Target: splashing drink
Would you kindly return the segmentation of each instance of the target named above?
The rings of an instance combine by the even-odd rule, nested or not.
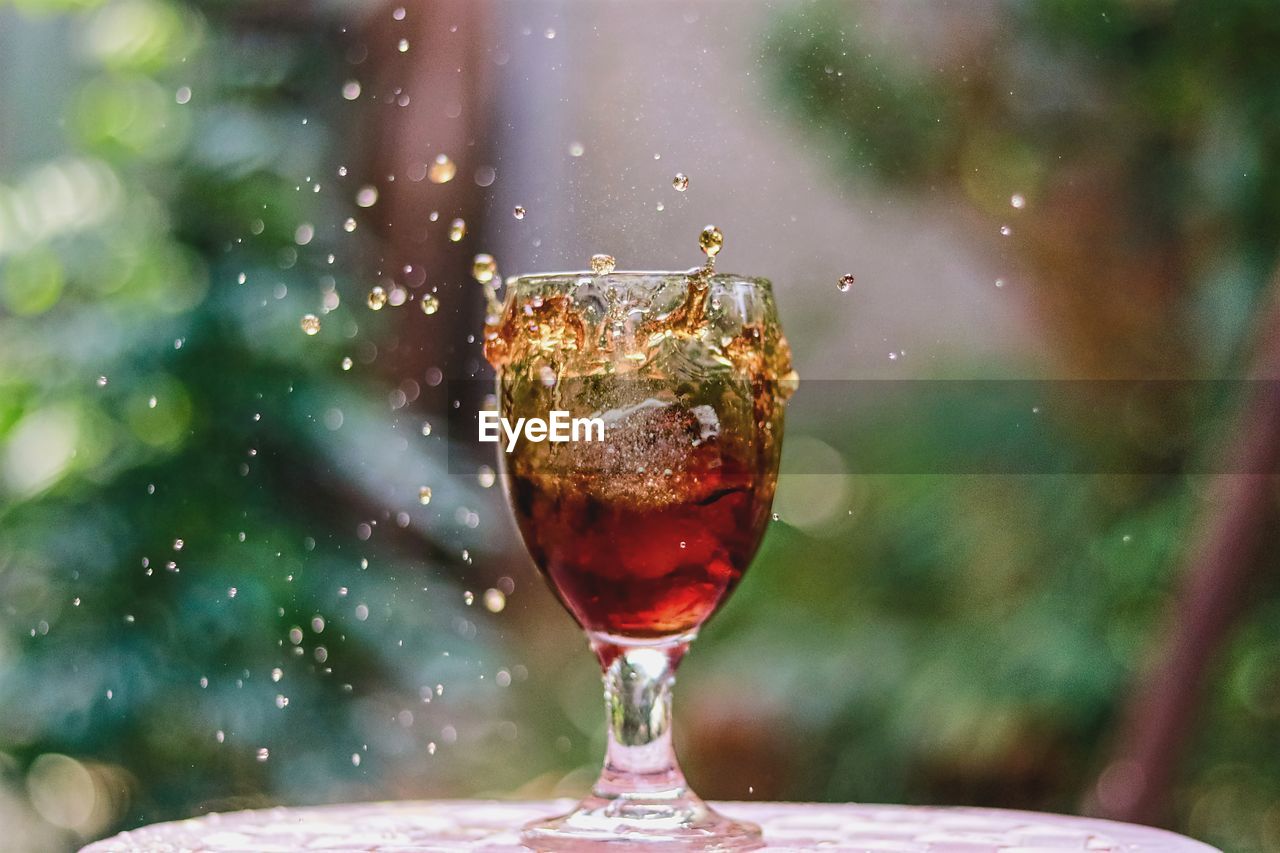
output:
[[[566,850],[607,842],[674,844],[682,849],[740,849],[758,845],[758,830],[718,815],[687,789],[670,749],[669,692],[676,666],[700,626],[713,614],[744,575],[769,522],[782,437],[784,404],[795,378],[768,281],[716,273],[714,264],[725,237],[711,225],[698,238],[707,263],[684,273],[616,272],[609,256],[595,256],[591,272],[511,278],[503,305],[491,304],[485,351],[498,373],[499,413],[509,424],[559,411],[604,422],[602,441],[516,441],[503,458],[515,518],[533,559],[569,612],[586,629],[604,670],[611,731],[605,770],[589,798],[572,814],[527,828],[525,841],[536,847]]]

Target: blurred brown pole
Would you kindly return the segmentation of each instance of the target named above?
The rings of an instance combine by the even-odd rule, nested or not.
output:
[[[1182,590],[1171,608],[1158,658],[1130,700],[1118,732],[1117,755],[1102,773],[1090,796],[1089,810],[1114,819],[1154,824],[1165,817],[1183,750],[1194,731],[1198,707],[1209,678],[1211,664],[1228,637],[1234,622],[1249,604],[1249,587],[1264,565],[1263,552],[1274,520],[1277,498],[1277,467],[1280,462],[1280,396],[1271,382],[1259,383],[1241,404],[1241,411],[1221,456],[1223,465],[1210,486],[1199,526],[1185,553]],[[1280,272],[1272,277],[1266,308],[1260,321],[1249,377],[1258,380],[1280,380]]]

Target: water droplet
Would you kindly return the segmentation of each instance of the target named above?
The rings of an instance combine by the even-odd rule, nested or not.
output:
[[[309,336],[313,336],[319,332],[321,327],[321,323],[318,317],[314,314],[308,313],[301,318],[300,325],[305,334]]]
[[[408,298],[408,291],[404,288],[397,285],[392,287],[388,294],[388,303],[394,307],[398,307],[404,304]]]
[[[343,84],[342,93],[343,98],[349,101],[356,100],[360,95],[362,90],[359,81],[351,80]]]
[[[421,427],[421,432],[423,436],[427,436],[431,435],[432,431],[432,427],[430,422],[424,421]]]
[[[491,255],[482,253],[474,256],[472,268],[472,274],[476,281],[482,284],[486,284],[494,280],[497,270],[495,259]]]
[[[549,39],[554,39],[556,35],[556,29],[548,27],[544,32],[545,38]]]
[[[1016,209],[1024,209],[1026,202],[1025,197],[1021,194],[1013,194],[1010,200],[1011,206]]]
[[[616,260],[613,256],[606,254],[594,254],[590,260],[590,267],[594,274],[599,275],[606,275],[611,273],[615,270],[616,264]]]
[[[673,178],[672,185],[678,192],[683,192],[688,188],[689,180],[688,176],[683,173],[677,173]]]
[[[311,627],[313,632],[318,633],[323,632],[326,623],[323,617],[318,614],[311,619]]]
[[[289,702],[288,697],[282,694],[277,694],[275,698],[275,704],[278,709],[282,709],[288,706]]]
[[[359,753],[353,753],[351,757],[351,761],[354,766],[359,767],[361,763],[361,757]]]
[[[1005,283],[1004,279],[995,279],[995,286],[998,288],[1002,288]]]
[[[387,294],[384,288],[380,286],[374,286],[370,291],[367,298],[368,307],[373,310],[379,310],[387,303]]]
[[[220,744],[225,742],[226,736],[224,730],[217,730],[215,733],[215,740]]]
[[[855,282],[855,275],[847,273],[839,277],[837,284],[837,289],[841,292],[848,292]]]
[[[427,505],[430,503],[432,496],[432,491],[430,487],[426,486],[422,486],[419,490],[419,501],[421,505]]]
[[[343,228],[348,234],[356,230],[357,222],[354,218],[347,218],[343,224]]]
[[[423,295],[420,300],[420,306],[423,313],[429,316],[437,313],[439,306],[439,301],[437,297],[429,293]]]
[[[96,383],[98,387],[105,387],[108,383],[108,379],[104,374],[96,378]]]
[[[269,749],[265,747],[257,749],[256,758],[259,763],[264,763],[268,761],[270,756]]]
[[[341,366],[343,371],[349,371],[353,365],[353,361],[349,356],[342,359]]]
[[[148,400],[148,407],[152,409],[156,408],[158,404],[158,400],[156,396],[151,396]]]
[[[776,522],[780,520],[780,516],[778,512],[774,512],[772,513],[771,514],[771,519]]]
[[[1004,236],[1010,236],[1013,232],[1011,227],[1007,225],[1002,225],[1000,228],[1000,234]]]
[[[175,92],[175,99],[178,104],[184,105],[190,102],[192,95],[192,91],[190,87],[182,86]]]
[[[460,218],[455,218],[450,224],[449,239],[453,242],[460,242],[466,234],[466,223],[464,219]]]
[[[513,210],[513,215],[515,219],[520,220],[524,220],[526,213],[526,209],[521,205],[516,205]]]
[[[245,284],[247,280],[247,276],[244,272],[240,272],[237,278],[237,283],[241,285]]]
[[[405,19],[406,13],[406,9],[403,7],[397,7],[392,14],[393,19],[397,21],[401,21]]]
[[[470,606],[474,603],[474,594],[469,590],[463,592],[463,598],[465,605]]]
[[[496,474],[493,468],[487,465],[481,465],[478,471],[477,477],[479,484],[482,488],[490,488],[496,483]]]
[[[456,164],[444,153],[437,155],[428,170],[428,179],[434,184],[446,184],[455,177],[457,170]]]
[[[354,614],[357,621],[366,621],[369,615],[369,607],[363,603],[356,606]]]
[[[723,246],[724,238],[723,234],[719,228],[713,225],[707,225],[700,234],[699,239],[699,245],[704,254],[709,258],[714,257],[718,254]]]
[[[357,205],[362,208],[367,208],[371,207],[377,202],[379,195],[378,190],[374,187],[370,185],[366,185],[357,192],[355,200]]]
[[[490,588],[485,591],[483,601],[485,608],[494,614],[500,612],[506,607],[506,596],[501,590],[494,588]]]
[[[175,551],[181,551],[185,544],[183,539],[179,538],[175,539],[172,546]]]
[[[575,158],[583,156],[585,149],[581,142],[574,141],[570,145],[568,150],[570,155]]]
[[[408,39],[404,38],[401,38],[398,43],[398,48],[399,52],[404,53],[408,51],[410,46]]]

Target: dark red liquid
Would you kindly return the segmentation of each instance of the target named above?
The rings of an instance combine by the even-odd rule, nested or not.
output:
[[[774,470],[755,471],[709,444],[691,451],[681,472],[662,482],[656,495],[651,481],[636,480],[636,494],[648,496],[636,501],[621,496],[615,471],[607,490],[591,474],[523,474],[516,468],[510,480],[516,518],[531,555],[563,603],[587,630],[625,636],[649,638],[684,633],[697,627],[711,615],[741,578],[758,546],[767,522],[774,488]]]

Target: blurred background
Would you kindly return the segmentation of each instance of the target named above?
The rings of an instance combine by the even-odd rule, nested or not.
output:
[[[0,820],[3,849],[58,851],[142,823],[262,805],[441,796],[539,797],[585,793],[604,747],[598,676],[580,633],[542,585],[514,534],[491,458],[449,459],[447,381],[483,377],[481,288],[468,275],[474,253],[493,253],[504,273],[583,268],[593,252],[616,254],[620,268],[685,268],[697,264],[696,233],[711,221],[726,232],[721,268],[772,278],[801,377],[822,387],[789,428],[775,522],[747,579],[681,668],[677,736],[690,781],[706,797],[994,805],[1110,816],[1167,825],[1232,851],[1280,851],[1280,590],[1276,580],[1278,407],[1230,384],[1209,408],[1117,398],[1106,380],[1280,377],[1274,271],[1280,230],[1280,17],[1266,0],[965,0],[961,2],[463,2],[459,0],[0,0]],[[1113,473],[883,473],[860,463],[860,443],[889,435],[925,448],[957,438],[998,459],[1008,434],[947,407],[852,425],[820,413],[842,381],[895,380],[1090,380],[1044,453],[1065,460],[1105,451]]]

